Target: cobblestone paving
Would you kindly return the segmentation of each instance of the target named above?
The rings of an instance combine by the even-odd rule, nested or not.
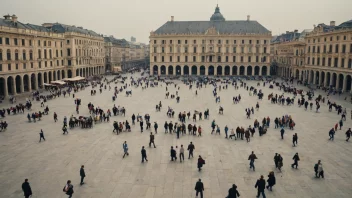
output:
[[[351,143],[345,141],[345,130],[352,125],[350,119],[346,121],[342,130],[337,132],[334,141],[328,141],[328,132],[340,118],[335,112],[328,112],[327,105],[322,105],[320,113],[300,108],[296,104],[292,106],[282,106],[270,103],[267,99],[269,92],[282,93],[277,88],[273,90],[261,87],[264,92],[264,100],[260,101],[254,96],[250,96],[245,89],[236,90],[231,86],[226,90],[220,90],[221,104],[224,108],[224,115],[218,115],[219,104],[215,103],[211,86],[198,91],[198,97],[185,85],[178,83],[181,87],[179,91],[181,102],[177,104],[175,99],[165,99],[165,86],[145,89],[133,88],[133,97],[126,97],[124,93],[119,95],[116,102],[112,102],[112,90],[90,97],[90,87],[76,94],[82,101],[80,115],[88,115],[87,103],[91,102],[105,110],[112,108],[113,104],[124,106],[127,110],[126,117],[118,116],[112,118],[109,123],[98,123],[91,129],[83,129],[77,128],[70,130],[68,135],[62,135],[61,127],[64,116],[76,115],[73,98],[63,97],[48,102],[50,114],[37,123],[28,123],[25,115],[8,116],[4,119],[9,123],[8,130],[0,133],[0,197],[15,198],[23,196],[21,186],[24,179],[28,178],[32,188],[34,198],[54,198],[68,197],[61,191],[68,179],[72,180],[75,192],[73,197],[91,198],[159,198],[166,197],[170,198],[195,197],[194,184],[200,177],[205,185],[204,198],[224,198],[232,184],[236,184],[242,197],[256,197],[255,181],[263,174],[266,179],[269,171],[275,171],[276,183],[272,192],[266,192],[267,197],[310,197],[314,198],[333,197],[350,197],[352,192],[351,183],[352,170]],[[285,139],[281,140],[279,131],[271,126],[267,134],[261,137],[256,133],[249,144],[244,140],[229,140],[224,138],[223,128],[227,124],[230,129],[239,126],[247,127],[253,124],[254,119],[262,120],[264,116],[270,116],[273,124],[274,117],[291,114],[296,123],[295,131],[286,130]],[[166,116],[167,105],[172,107],[177,115],[179,111],[189,111],[210,109],[210,120],[196,121],[197,126],[201,125],[203,129],[203,137],[181,136],[179,140],[173,135],[163,134],[163,122],[171,120],[176,123],[178,118],[170,119]],[[143,115],[148,112],[151,116],[151,122],[157,121],[159,125],[159,132],[156,136],[156,148],[147,148],[148,162],[141,165],[140,149],[143,145],[147,147],[149,142],[149,130],[141,133],[138,125],[132,127],[132,133],[124,132],[119,135],[112,133],[112,121],[130,120],[133,113]],[[191,141],[196,145],[195,158],[183,162],[170,162],[169,147],[183,144],[186,148]],[[322,161],[325,173],[325,179],[315,179],[313,166],[320,159]],[[281,173],[275,170],[273,159],[275,152],[282,154],[284,165]],[[250,119],[246,119],[245,108],[254,106],[258,100],[261,108]],[[258,158],[255,172],[249,170],[248,154],[255,152]],[[210,121],[214,119],[221,128],[221,135],[211,135]],[[297,152],[301,155],[298,169],[291,169],[292,157]],[[85,185],[80,186],[79,167],[84,164],[86,173]],[[196,165],[198,155],[202,155],[206,162],[202,171],[198,173]],[[122,142],[128,141],[130,155],[123,160]],[[342,97],[334,96],[334,100],[347,107],[349,119],[351,105],[345,102]],[[298,147],[292,147],[292,136],[294,132],[298,133]],[[239,104],[232,104],[232,97],[239,94],[243,97]],[[40,128],[44,131],[46,141],[38,144]],[[160,100],[163,105],[161,112],[155,112],[155,106]],[[53,112],[57,112],[60,120],[56,124],[53,120]],[[34,102],[33,112],[41,109],[39,103]],[[169,91],[174,94],[176,89],[169,85]],[[255,81],[248,83],[254,85]],[[3,104],[0,108],[7,107]]]

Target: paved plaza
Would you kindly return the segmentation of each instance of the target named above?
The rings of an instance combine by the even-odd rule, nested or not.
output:
[[[6,131],[0,133],[0,197],[13,198],[23,197],[21,186],[25,178],[29,179],[34,198],[59,198],[68,197],[61,191],[69,178],[74,186],[73,198],[188,198],[195,197],[194,186],[200,177],[205,185],[204,198],[225,198],[229,189],[235,182],[242,197],[255,197],[257,192],[254,186],[260,175],[264,175],[266,181],[269,171],[275,171],[276,183],[272,192],[266,191],[266,197],[286,198],[297,197],[304,198],[351,197],[352,169],[352,142],[345,142],[345,132],[351,125],[351,105],[344,101],[344,97],[332,96],[332,100],[347,108],[347,119],[342,130],[337,131],[334,141],[328,141],[328,131],[341,119],[335,111],[329,113],[327,105],[322,103],[320,114],[312,110],[305,111],[303,107],[297,108],[297,98],[292,106],[271,104],[267,97],[269,93],[283,93],[276,88],[260,87],[264,93],[264,98],[261,102],[256,96],[249,96],[248,91],[242,88],[236,90],[231,86],[226,90],[218,91],[224,111],[223,115],[218,114],[219,104],[215,103],[211,86],[198,90],[198,96],[195,95],[195,87],[191,90],[185,85],[178,81],[180,103],[176,103],[176,99],[165,99],[165,85],[144,90],[140,87],[132,89],[133,93],[132,97],[126,97],[125,92],[118,94],[117,101],[112,102],[113,88],[95,96],[90,96],[91,87],[75,95],[82,100],[80,115],[89,116],[87,104],[91,102],[105,111],[112,108],[114,104],[126,107],[126,116],[113,116],[109,123],[104,122],[96,124],[92,129],[73,128],[68,135],[62,135],[62,122],[64,116],[76,116],[74,99],[62,96],[47,103],[50,109],[49,116],[44,116],[41,121],[28,123],[26,114],[11,115],[1,119],[7,121],[9,125]],[[176,140],[176,135],[164,134],[163,125],[165,121],[177,122],[177,116],[180,111],[191,111],[192,115],[195,110],[204,112],[208,107],[210,111],[210,120],[197,120],[196,125],[201,125],[203,129],[202,137],[184,135]],[[159,124],[159,132],[155,138],[156,148],[148,148],[150,130],[141,133],[138,123],[132,127],[132,132],[112,133],[114,120],[122,122],[127,119],[131,124],[132,113],[143,115],[147,113],[151,115],[152,129],[154,120]],[[259,122],[268,115],[271,119],[271,126],[266,134],[260,137],[257,130],[251,141],[225,139],[224,128],[227,124],[230,130],[238,126],[249,127],[257,118]],[[195,158],[188,160],[188,151],[185,151],[186,162],[170,162],[170,147],[183,144],[186,149],[191,140],[195,146]],[[296,124],[294,131],[286,129],[285,139],[281,140],[279,130],[273,127],[274,119],[286,114],[291,115]],[[317,179],[314,175],[314,164],[321,159],[325,174],[325,179]],[[275,153],[280,153],[284,159],[282,172],[276,171],[273,159]],[[248,156],[253,150],[259,159],[255,161],[256,171],[249,170]],[[245,108],[254,107],[258,100],[260,107],[250,119],[246,119]],[[211,135],[211,122],[214,118],[221,129],[221,135]],[[84,185],[79,186],[80,178],[79,171],[81,164],[85,166],[86,177]],[[297,151],[300,157],[298,170],[291,168],[292,158]],[[197,158],[200,154],[207,162],[200,173],[197,169]],[[144,144],[146,148],[149,162],[141,164],[141,149]],[[123,158],[122,144],[126,140],[128,144],[130,156]],[[168,105],[175,110],[175,118],[171,119],[166,116]],[[298,133],[298,147],[292,147],[292,133]],[[232,97],[239,94],[243,97],[239,104],[233,104]],[[46,141],[38,143],[40,128],[44,131]],[[161,101],[163,106],[160,112],[156,112],[155,105]],[[39,102],[34,102],[33,111],[41,110]],[[53,121],[53,111],[58,114],[59,122]],[[169,89],[170,94],[174,94],[176,90],[172,84]],[[255,85],[257,81],[247,81],[251,85]],[[0,108],[8,108],[3,103]],[[194,122],[190,119],[186,124]]]

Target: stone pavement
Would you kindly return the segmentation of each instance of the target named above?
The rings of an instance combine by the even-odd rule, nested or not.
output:
[[[219,104],[215,104],[211,86],[198,90],[198,97],[194,93],[196,88],[190,89],[179,82],[181,102],[177,104],[175,99],[165,99],[165,86],[145,89],[133,88],[133,97],[126,97],[124,93],[119,95],[115,104],[127,108],[126,117],[120,116],[112,117],[109,123],[99,123],[91,129],[83,129],[77,128],[70,130],[68,135],[62,135],[61,127],[64,116],[76,115],[73,98],[60,98],[48,102],[50,114],[37,123],[28,123],[25,115],[8,116],[4,119],[9,123],[8,130],[0,133],[0,197],[15,198],[23,196],[21,186],[25,178],[29,179],[33,192],[33,198],[57,198],[68,197],[61,191],[68,179],[72,180],[75,192],[73,197],[91,198],[95,197],[108,198],[186,198],[195,197],[194,185],[200,177],[205,185],[204,198],[224,198],[232,184],[236,184],[242,197],[256,197],[255,181],[263,174],[267,180],[268,171],[275,171],[276,183],[272,192],[266,191],[267,197],[310,197],[314,198],[335,197],[351,197],[352,168],[351,143],[345,141],[345,131],[351,124],[350,116],[351,105],[335,96],[333,98],[347,108],[348,115],[342,131],[337,131],[334,142],[328,141],[328,132],[340,118],[335,112],[328,112],[327,105],[322,105],[320,113],[297,107],[297,99],[294,106],[282,106],[270,103],[267,99],[269,92],[282,93],[276,89],[263,88],[265,98],[260,102],[260,108],[251,119],[246,119],[245,108],[255,106],[258,98],[250,95],[244,89],[236,90],[231,86],[226,90],[220,90],[221,104],[224,108],[224,115],[218,115]],[[228,125],[230,129],[239,126],[247,127],[253,124],[255,117],[260,121],[269,115],[273,124],[274,118],[286,114],[291,114],[296,123],[295,131],[286,130],[285,139],[281,141],[279,130],[270,128],[267,134],[261,137],[256,133],[249,144],[244,140],[229,140],[224,138],[223,126]],[[172,120],[166,117],[167,106],[173,107],[176,115],[181,111],[189,111],[210,109],[210,120],[196,121],[197,126],[201,125],[203,129],[203,137],[181,136],[179,140],[173,135],[163,133],[163,122]],[[112,133],[112,121],[123,121],[127,119],[131,122],[132,113],[143,115],[148,112],[151,116],[151,122],[158,121],[159,131],[155,141],[157,148],[148,148],[149,138],[149,131],[140,132],[139,125],[132,126],[132,133],[124,132],[119,135]],[[88,115],[87,103],[91,102],[105,110],[113,108],[112,90],[91,97],[89,88],[76,94],[82,101],[80,115]],[[191,141],[196,145],[195,158],[183,162],[170,162],[169,147],[183,144],[185,148]],[[325,173],[325,179],[315,179],[313,166],[320,159],[322,161]],[[276,152],[283,156],[284,165],[281,173],[276,170],[273,159]],[[248,154],[255,152],[258,158],[255,172],[249,170]],[[210,125],[213,118],[221,128],[221,135],[210,135]],[[298,169],[291,169],[292,157],[297,151],[301,158]],[[199,154],[207,161],[202,171],[198,173],[196,165]],[[146,148],[149,162],[141,164],[140,150],[143,144]],[[79,168],[84,164],[86,173],[85,185],[80,186]],[[122,142],[128,141],[130,155],[123,160]],[[291,145],[293,132],[298,132],[298,148]],[[239,94],[243,97],[239,104],[232,104],[232,97]],[[40,128],[44,131],[46,141],[38,144]],[[163,106],[161,112],[155,112],[155,105],[161,101]],[[56,124],[53,120],[53,112],[57,112],[59,120]],[[40,110],[40,104],[36,101],[32,110]],[[169,85],[169,93],[174,93],[176,89]],[[185,151],[186,159],[189,152]],[[177,116],[172,121],[177,122]],[[2,104],[1,109],[7,107]]]

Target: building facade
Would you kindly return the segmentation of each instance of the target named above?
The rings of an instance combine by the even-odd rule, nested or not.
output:
[[[344,91],[351,91],[352,84],[352,20],[343,23],[338,26],[335,26],[335,22],[331,21],[329,25],[324,24],[320,24],[314,27],[313,31],[307,32],[304,36],[304,42],[299,49],[294,49],[294,55],[304,47],[303,54],[299,54],[301,58],[304,58],[303,65],[296,67],[293,65],[295,61],[288,67],[283,65],[279,65],[281,71],[279,74],[286,77],[294,77],[310,84],[333,88]],[[289,60],[289,55],[285,57]],[[280,45],[285,45],[285,43],[281,43]]]
[[[248,15],[247,20],[239,21],[226,21],[220,12],[220,8],[217,6],[213,15],[211,16],[210,21],[174,21],[174,17],[155,31],[150,32],[150,74],[153,75],[252,75],[270,75],[270,48],[271,32],[256,21],[252,21]]]
[[[108,36],[110,37],[104,37],[105,45],[106,65],[106,69],[111,71],[115,71],[118,69],[116,68],[121,68],[122,66],[123,61],[129,58],[129,49],[130,47],[128,42],[124,39],[117,39],[112,36]]]
[[[14,95],[39,89],[44,83],[48,83],[68,77],[73,77],[76,75],[86,76],[100,73],[100,69],[99,64],[83,64],[82,60],[75,56],[75,40],[87,37],[80,34],[76,34],[68,28],[65,29],[65,32],[49,28],[46,26],[41,26],[30,24],[26,24],[19,22],[17,16],[13,15],[5,15],[3,19],[0,19],[0,96]],[[92,41],[92,39],[85,39],[87,40]],[[80,72],[82,68],[82,74]]]

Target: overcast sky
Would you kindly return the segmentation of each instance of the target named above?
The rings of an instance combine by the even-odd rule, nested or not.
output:
[[[58,22],[70,25],[82,26],[104,35],[113,35],[117,38],[125,38],[127,41],[132,36],[136,37],[138,42],[148,43],[150,31],[155,30],[169,20],[171,16],[175,16],[175,21],[209,20],[218,2],[222,14],[228,20],[246,20],[246,16],[250,15],[252,20],[256,20],[276,35],[286,31],[312,29],[314,24],[324,23],[328,25],[331,20],[335,20],[337,25],[348,20],[352,19],[351,9],[352,7],[352,0],[297,0],[293,1],[283,0],[244,0],[240,1],[232,0],[124,0],[40,0],[1,0],[0,7],[0,14],[16,14],[19,21],[26,23],[38,24],[39,25],[45,22]]]

